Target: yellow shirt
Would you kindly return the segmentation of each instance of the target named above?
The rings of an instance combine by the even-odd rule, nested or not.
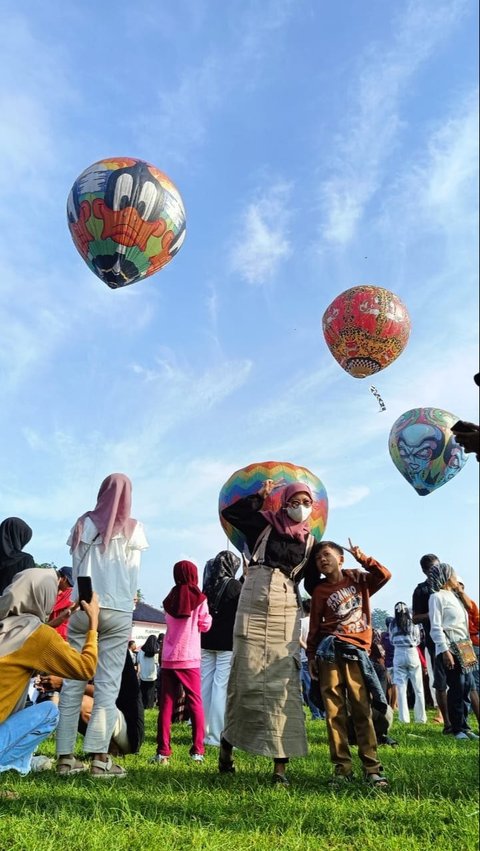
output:
[[[25,690],[33,673],[37,671],[68,678],[87,681],[93,677],[96,669],[98,653],[96,631],[87,631],[84,647],[81,653],[71,648],[63,638],[50,626],[42,625],[33,632],[19,650],[0,658],[0,723],[6,720],[11,714]]]

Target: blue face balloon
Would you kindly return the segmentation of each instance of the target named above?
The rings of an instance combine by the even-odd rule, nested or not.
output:
[[[393,461],[399,471],[420,496],[429,494],[446,483],[460,472],[468,459],[462,448],[456,441],[451,428],[458,419],[455,415],[441,409],[429,408],[417,408],[406,412],[399,417],[392,427],[389,439],[389,450]]]

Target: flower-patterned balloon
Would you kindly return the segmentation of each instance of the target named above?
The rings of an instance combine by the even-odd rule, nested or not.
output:
[[[322,319],[324,337],[331,353],[345,371],[355,378],[363,378],[378,372],[388,366],[402,353],[409,339],[410,321],[406,307],[395,294],[383,288],[370,285],[360,285],[347,290],[336,297],[326,310]]]

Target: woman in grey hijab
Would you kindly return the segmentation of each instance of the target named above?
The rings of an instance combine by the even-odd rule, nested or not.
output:
[[[45,622],[53,607],[57,595],[58,581],[56,571],[52,569],[33,568],[20,571],[0,598],[0,681],[2,685],[0,692],[0,772],[14,769],[23,775],[41,767],[41,760],[33,757],[35,749],[56,727],[58,720],[58,708],[53,702],[46,702],[25,707],[29,682],[34,671],[39,670],[52,675],[87,680],[94,676],[97,660],[97,641],[98,603],[94,596],[90,604],[81,602],[88,616],[90,629],[81,653],[74,650]],[[83,765],[75,761],[76,770],[83,770]]]

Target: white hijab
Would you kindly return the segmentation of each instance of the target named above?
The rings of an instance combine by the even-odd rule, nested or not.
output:
[[[18,650],[36,629],[45,622],[52,610],[55,602],[58,590],[58,578],[55,569],[32,568],[19,572],[0,597],[0,657],[8,655]]]

